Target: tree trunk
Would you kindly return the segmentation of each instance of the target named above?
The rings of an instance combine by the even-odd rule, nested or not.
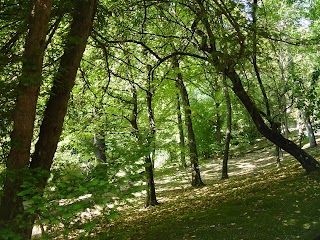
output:
[[[317,146],[316,140],[312,124],[310,119],[311,118],[307,116],[305,112],[303,112],[303,116],[307,132],[307,134],[309,142],[309,147],[313,147]]]
[[[67,109],[68,102],[70,97],[70,93],[74,85],[77,71],[92,28],[93,20],[96,9],[96,0],[87,0],[89,1],[78,2],[74,15],[64,53],[61,59],[60,66],[53,83],[49,100],[48,100],[44,114],[44,118],[41,124],[39,138],[37,142],[31,164],[31,168],[39,168],[49,172],[52,162],[62,130],[64,119]]]
[[[298,144],[301,149],[302,145],[302,141],[304,137],[304,126],[303,122],[304,122],[302,118],[303,118],[302,115],[302,114],[299,110],[299,114],[297,122],[298,132]]]
[[[154,206],[160,204],[157,202],[156,195],[155,186],[154,182],[153,165],[152,160],[150,155],[146,155],[148,156],[145,156],[145,162],[146,166],[145,167],[146,176],[147,190],[146,188],[147,193],[145,205],[145,207]]]
[[[280,101],[282,104],[281,108],[283,108],[282,113],[283,133],[286,139],[287,138],[288,138],[290,133],[289,128],[288,120],[287,109],[287,102],[286,97],[287,96],[283,95],[281,101]]]
[[[157,205],[158,203],[156,199],[155,185],[154,183],[153,168],[152,159],[150,155],[151,154],[147,154],[144,158],[146,166],[145,165],[146,178],[146,182],[147,186],[146,189],[147,193],[145,207]],[[142,141],[139,135],[139,130],[137,120],[138,112],[137,93],[135,85],[131,82],[132,102],[132,111],[130,121],[133,131],[133,135],[138,142],[142,145],[143,145]],[[152,100],[147,97],[148,109],[148,116],[153,119],[153,115],[152,108],[151,108],[151,112],[149,112],[149,106],[151,107],[152,101]],[[155,129],[154,125],[151,124],[151,120],[149,120],[150,127],[151,129]]]
[[[107,159],[106,155],[106,151],[105,136],[103,132],[104,131],[99,131],[99,133],[96,132],[94,135],[94,153],[98,162],[102,163],[106,163]]]
[[[21,77],[20,77],[13,120],[14,124],[13,131],[11,137],[11,148],[6,163],[8,173],[5,180],[4,185],[3,196],[1,200],[0,211],[0,226],[13,227],[17,234],[26,235],[20,229],[19,225],[13,222],[18,215],[24,212],[22,204],[22,198],[16,195],[22,190],[21,185],[24,180],[22,171],[28,169],[30,158],[30,147],[33,136],[33,132],[35,117],[37,100],[39,95],[39,91],[42,79],[42,67],[45,48],[45,41],[51,12],[52,0],[33,0],[30,8],[29,31],[26,40],[24,53],[22,58],[23,62]]]
[[[64,53],[61,59],[60,66],[53,83],[50,97],[46,105],[44,116],[40,129],[39,139],[36,144],[35,149],[30,166],[31,169],[45,171],[49,173],[62,130],[64,120],[71,91],[75,81],[77,71],[91,31],[96,8],[96,0],[89,0],[87,1],[76,2],[73,19],[71,25],[70,31],[68,36]],[[38,188],[39,194],[42,194],[48,178],[50,174],[46,174],[43,178],[39,179],[39,185],[34,187]],[[35,219],[33,217],[30,223],[33,223]],[[30,233],[31,234],[32,227],[31,226]]]
[[[184,168],[187,168],[186,160],[185,155],[185,147],[184,134],[182,122],[182,117],[180,103],[180,98],[178,93],[177,95],[177,117],[178,123],[179,137],[180,153],[180,157],[181,163]]]
[[[275,145],[275,152],[277,167],[278,169],[281,165],[281,148],[279,146]],[[277,133],[281,134],[281,123],[279,122],[274,122],[272,126],[272,131],[277,132]]]
[[[224,152],[222,168],[222,174],[221,178],[223,179],[227,179],[228,177],[228,166],[229,152],[231,136],[231,132],[232,114],[231,101],[230,99],[228,87],[225,74],[224,76],[223,74],[223,85],[225,98],[226,102],[227,112],[227,121],[225,141],[225,145]]]
[[[219,112],[219,108],[221,104],[218,102],[216,102],[216,112],[217,110],[216,117],[216,125],[215,138],[219,146],[221,144],[222,140],[222,136],[221,131],[222,125],[221,116]]]
[[[229,68],[225,69],[225,74],[229,77],[233,84],[232,88],[234,92],[238,97],[245,107],[249,113],[258,130],[262,135],[275,144],[290,154],[297,159],[304,169],[309,173],[320,169],[320,164],[311,156],[299,147],[293,142],[285,138],[277,132],[271,130],[265,123],[260,113],[260,112],[243,87],[242,83],[233,66],[229,66]]]
[[[152,148],[149,154],[145,157],[145,161],[146,165],[145,169],[147,176],[147,192],[146,207],[153,206],[157,205],[158,203],[156,197],[153,168],[153,163],[151,155],[151,153],[155,151],[155,138],[155,130],[156,132],[152,105],[152,99],[153,95],[149,86],[149,90],[146,92],[147,96],[146,98],[147,104],[147,108],[149,124],[150,132],[146,140],[146,143],[147,147]]]
[[[196,143],[195,136],[193,129],[190,104],[187,91],[183,82],[182,78],[182,74],[179,72],[177,75],[176,79],[176,83],[180,93],[183,105],[185,116],[185,121],[187,132],[188,144],[190,152],[190,157],[192,176],[192,180],[191,182],[192,186],[198,187],[199,186],[203,186],[204,184],[201,179],[200,171],[198,163],[198,156],[197,147]],[[179,69],[179,64],[177,60],[175,58],[174,62],[174,66],[178,69]]]

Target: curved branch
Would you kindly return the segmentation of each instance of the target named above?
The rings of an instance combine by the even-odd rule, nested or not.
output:
[[[162,58],[148,46],[143,42],[141,41],[131,39],[119,40],[114,40],[112,41],[108,40],[96,31],[93,31],[94,33],[95,34],[105,41],[105,43],[134,43],[140,45],[146,49],[148,51],[155,57],[159,60]],[[97,39],[97,37],[93,35],[92,34],[93,39],[101,43],[101,41]]]
[[[210,60],[206,57],[196,54],[185,52],[183,52],[177,51],[170,54],[165,57],[160,59],[157,64],[156,64],[151,68],[148,75],[149,78],[151,74],[151,79],[155,78],[154,77],[154,73],[155,69],[159,67],[162,63],[176,56],[188,56],[200,59],[207,61],[209,61]]]

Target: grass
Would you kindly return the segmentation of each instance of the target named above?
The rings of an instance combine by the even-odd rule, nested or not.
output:
[[[113,240],[190,240],[195,239],[208,240],[249,240],[253,239],[264,240],[290,240],[294,239],[313,240],[316,236],[320,236],[320,173],[315,173],[307,175],[297,161],[287,154],[284,155],[281,168],[277,168],[272,146],[266,141],[258,141],[243,153],[238,154],[237,149],[232,152],[233,156],[229,161],[229,179],[220,181],[221,161],[218,157],[200,161],[202,179],[207,185],[201,188],[191,188],[190,183],[190,172],[174,164],[155,170],[157,198],[161,205],[144,209],[144,195],[129,200],[132,206],[118,205],[122,208],[117,219],[106,219],[102,216],[92,216],[90,222],[92,226],[90,239]],[[57,228],[57,239],[89,239],[90,231],[86,232],[82,229],[71,229],[67,236],[60,233],[63,229]],[[320,147],[308,149],[306,150],[317,159],[320,159]],[[53,239],[42,236],[37,239]],[[81,237],[80,232],[84,233],[86,237]]]
[[[300,239],[311,240],[320,234],[320,173],[306,175],[300,166],[290,157],[286,155],[282,168],[278,169],[269,166],[261,170],[234,177],[225,181],[217,180],[206,181],[207,185],[202,188],[179,188],[173,189],[174,184],[179,185],[179,183],[168,182],[169,189],[158,192],[159,201],[163,204],[155,207],[146,209],[140,208],[127,208],[113,224],[104,226],[100,229],[100,233],[96,235],[93,239],[142,239],[146,240],[205,239],[231,240],[250,239],[268,240],[273,239]],[[319,156],[318,147],[310,150],[313,156]],[[164,188],[165,184],[160,187]]]

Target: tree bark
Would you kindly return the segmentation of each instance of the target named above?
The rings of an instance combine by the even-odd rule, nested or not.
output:
[[[106,151],[105,136],[102,130],[99,130],[101,131],[95,133],[94,136],[94,153],[98,162],[102,163],[106,163],[107,159],[106,155]]]
[[[149,124],[150,132],[146,140],[146,146],[152,148],[149,154],[145,157],[145,161],[146,165],[145,169],[147,176],[147,190],[146,207],[153,206],[154,206],[158,204],[156,197],[155,185],[154,181],[153,164],[151,153],[155,151],[155,143],[154,141],[156,128],[155,130],[155,124],[153,111],[152,104],[152,99],[153,95],[149,85],[149,89],[146,92],[147,97],[146,98],[147,104],[147,108]]]
[[[15,231],[21,234],[19,225],[15,226],[14,219],[24,211],[22,204],[23,198],[16,195],[22,190],[21,185],[24,180],[22,171],[28,169],[30,158],[30,149],[33,133],[37,100],[39,95],[39,91],[42,79],[42,70],[43,58],[45,50],[45,40],[48,28],[50,17],[52,4],[52,0],[33,0],[31,4],[29,24],[29,31],[26,39],[21,77],[20,77],[13,121],[14,125],[13,131],[11,137],[11,148],[6,163],[8,173],[5,180],[4,185],[3,196],[1,200],[0,211],[0,225],[6,225],[7,224],[14,225]]]
[[[144,159],[146,166],[145,165],[146,181],[147,186],[146,188],[147,194],[146,198],[145,207],[154,206],[158,204],[156,197],[153,170],[153,165],[151,156],[149,154],[144,157]],[[142,145],[143,145],[142,139],[139,135],[139,130],[137,120],[138,112],[137,93],[136,88],[134,83],[131,83],[132,103],[132,111],[130,121],[133,131],[133,135],[138,142]],[[151,107],[151,112],[149,111],[152,104],[152,99],[149,99],[148,95],[147,95],[148,117],[150,118],[149,123],[150,124],[150,128],[155,130],[154,124],[151,123],[154,122],[152,109]]]
[[[177,117],[178,123],[179,137],[180,153],[180,157],[181,163],[184,168],[187,168],[186,160],[185,155],[185,147],[184,134],[182,122],[182,116],[181,112],[180,99],[179,94],[177,94]]]
[[[312,123],[311,122],[310,118],[305,115],[304,116],[305,124],[306,128],[309,141],[309,147],[313,147],[317,146],[316,140],[314,132]]]
[[[235,70],[232,66],[228,66],[223,72],[229,77],[233,84],[233,88],[232,86],[233,91],[238,97],[245,107],[249,113],[252,119],[258,130],[262,135],[275,144],[290,154],[297,159],[302,166],[306,171],[308,173],[320,170],[320,164],[310,155],[300,148],[293,142],[285,138],[279,133],[274,131],[269,127],[265,123],[258,109],[243,87],[242,83],[238,75]]]
[[[221,104],[218,102],[216,102],[216,112],[217,110],[216,117],[216,125],[215,123],[216,129],[215,134],[215,138],[219,146],[221,145],[222,140],[222,136],[221,132],[222,124],[221,116],[219,112],[219,108]]]
[[[298,144],[301,149],[302,145],[302,141],[304,137],[304,123],[303,118],[302,114],[303,115],[301,111],[299,111],[298,120],[297,119],[298,135]]]
[[[188,95],[187,91],[182,79],[182,75],[179,71],[176,78],[176,83],[180,93],[183,105],[183,107],[185,115],[185,121],[187,132],[188,143],[190,154],[191,169],[192,173],[192,178],[191,185],[195,187],[203,186],[204,184],[201,179],[200,171],[198,161],[198,155],[196,142],[195,135],[193,129],[191,114],[192,114]],[[179,65],[178,60],[174,59],[174,64],[175,68],[179,69]]]
[[[36,144],[35,149],[31,164],[31,168],[38,168],[49,171],[52,163],[53,157],[57,147],[62,130],[64,119],[67,109],[68,102],[70,97],[70,93],[74,85],[77,71],[92,28],[93,20],[96,9],[96,0],[87,0],[89,1],[78,2],[75,11],[64,53],[61,59],[60,66],[52,87],[50,97],[46,105],[46,109],[44,113],[44,118],[41,124],[39,138]]]
[[[231,136],[232,125],[231,127],[232,119],[232,110],[230,97],[227,83],[225,74],[224,76],[223,74],[223,85],[225,98],[226,102],[227,112],[227,121],[225,141],[225,145],[224,152],[222,168],[222,174],[221,178],[223,179],[227,179],[228,177],[228,166],[229,152]]]
[[[34,153],[30,165],[30,169],[37,171],[40,170],[49,173],[62,130],[64,119],[67,109],[68,102],[70,97],[70,93],[74,85],[76,74],[80,64],[87,42],[89,36],[92,28],[94,16],[96,11],[96,0],[88,0],[86,1],[77,1],[75,7],[70,30],[63,55],[60,62],[60,66],[53,83],[50,97],[46,105],[44,116],[40,129],[39,139],[36,144]],[[39,185],[35,186],[38,190],[39,194],[42,194],[46,184],[49,174],[45,174],[39,181]],[[31,228],[27,229],[31,235],[32,226],[35,218],[31,217],[30,223],[32,223]]]
[[[280,147],[276,145],[275,146],[275,152],[277,167],[278,169],[281,165],[281,160],[282,152]],[[272,131],[277,132],[280,134],[281,134],[281,123],[279,122],[274,122],[272,126]]]
[[[145,156],[145,162],[146,166],[145,167],[146,176],[147,190],[146,188],[147,193],[145,205],[145,207],[154,206],[159,204],[157,201],[156,197],[156,193],[154,180],[153,165],[152,159],[150,155],[146,155],[148,156]]]

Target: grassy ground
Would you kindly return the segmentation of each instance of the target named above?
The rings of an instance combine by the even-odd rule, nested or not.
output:
[[[278,239],[300,239],[311,240],[320,234],[320,174],[314,174],[306,175],[300,166],[290,156],[285,156],[281,168],[276,169],[270,149],[261,149],[255,152],[230,160],[231,170],[231,178],[224,181],[219,180],[219,172],[211,169],[219,168],[219,162],[203,162],[203,177],[206,183],[205,187],[196,189],[189,187],[188,174],[178,174],[177,169],[166,170],[165,175],[158,172],[158,198],[161,204],[158,206],[146,209],[140,208],[129,208],[123,211],[121,216],[113,224],[102,227],[94,239],[140,239],[149,240],[199,239],[203,240],[208,239],[216,240],[249,239],[269,240]],[[319,147],[308,150],[319,159],[320,151]]]

